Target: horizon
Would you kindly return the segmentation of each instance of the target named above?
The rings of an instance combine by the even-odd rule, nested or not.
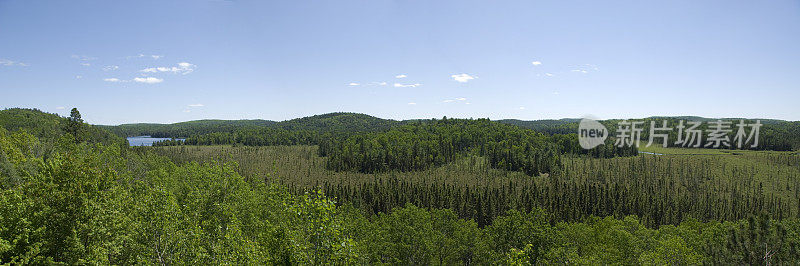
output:
[[[171,123],[207,119],[231,120],[256,119],[279,121],[333,112],[361,113],[392,120],[427,119],[440,117],[539,120],[593,116],[605,119],[663,116],[744,117],[799,121],[800,75],[800,2],[787,0],[766,2],[732,1],[641,3],[634,1],[601,2],[547,2],[507,1],[484,4],[480,2],[350,1],[304,5],[297,3],[211,0],[125,3],[0,1],[0,36],[9,41],[0,43],[0,109],[17,107],[37,109],[66,116],[76,106],[91,124]]]
[[[237,121],[248,120],[253,121],[257,120],[262,121],[279,122],[283,122],[320,115],[324,115],[338,113],[346,113],[366,115],[385,120],[400,121],[425,120],[436,119],[442,119],[442,117],[416,118],[399,119],[385,118],[369,114],[352,112],[330,112],[300,117],[291,118],[283,120],[276,120],[257,118],[231,119],[217,119],[211,118],[192,120],[180,121],[168,123],[139,122],[135,123],[111,124],[96,124],[94,125],[107,126],[114,126],[136,124],[163,124],[161,125],[173,124],[196,121],[204,121],[208,120],[215,121]],[[606,118],[600,119],[601,121],[608,120],[631,120],[651,118],[658,118],[695,117],[705,119],[718,119],[727,120],[734,119],[757,120],[774,120],[792,122],[798,122],[794,120],[787,120],[771,118],[758,118],[736,117],[708,117],[689,115],[678,115],[676,116],[657,116],[639,117],[617,118]],[[551,120],[555,121],[562,120],[579,120],[583,118],[580,118],[563,117],[565,118],[554,118],[534,119],[502,118],[498,119],[488,118],[492,121],[515,120],[522,121],[534,121]],[[482,119],[486,117],[453,117],[447,116],[448,119]]]
[[[369,116],[383,120],[400,121],[426,120],[435,119],[442,119],[442,117],[417,118],[399,119],[385,118],[369,114],[353,112],[330,112],[300,117],[291,118],[283,120],[275,120],[259,118],[229,119],[224,119],[206,118],[202,119],[181,121],[166,123],[143,122],[116,124],[94,124],[92,125],[105,126],[134,125],[135,124],[156,124],[165,125],[189,122],[198,121],[265,121],[277,123],[316,116],[334,114],[340,113],[345,114],[357,114]],[[611,120],[632,120],[656,118],[670,118],[691,117],[705,119],[716,119],[727,120],[738,119],[753,120],[797,122],[799,121],[758,117],[754,118],[742,117],[708,117],[689,115],[679,115],[675,116],[659,116],[637,117],[615,118],[607,118],[599,119],[600,121]],[[583,118],[575,118],[566,117],[562,118],[554,118],[536,119],[530,120],[514,118],[504,118],[498,119],[486,118],[492,121],[514,120],[521,121],[541,121],[550,120],[554,121],[565,120],[579,120]],[[69,117],[60,114],[47,112],[36,108],[19,107],[5,108],[4,110],[9,109],[17,108],[38,110],[44,112],[58,115],[62,117]],[[485,117],[448,117],[448,119],[484,119]],[[85,114],[81,113],[82,117],[85,117]]]

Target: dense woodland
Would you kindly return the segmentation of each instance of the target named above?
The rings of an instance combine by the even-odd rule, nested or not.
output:
[[[237,171],[250,178],[280,182],[297,194],[312,188],[320,188],[327,194],[375,214],[389,211],[410,202],[418,206],[451,209],[460,217],[474,220],[480,225],[490,224],[492,219],[511,209],[526,210],[537,208],[547,209],[557,221],[581,221],[589,216],[614,216],[637,215],[646,226],[653,227],[669,224],[676,224],[690,216],[702,220],[736,220],[767,212],[779,218],[795,217],[799,214],[800,156],[790,153],[750,152],[737,155],[669,156],[651,156],[621,157],[609,159],[585,157],[564,157],[562,170],[557,173],[532,177],[524,173],[493,168],[485,157],[460,156],[455,161],[442,166],[420,171],[404,172],[393,171],[380,173],[339,172],[326,169],[327,158],[316,156],[316,146],[241,147],[214,147],[182,146],[160,148],[153,151],[171,158],[179,164],[195,161],[238,161]]]
[[[459,156],[478,156],[487,158],[491,167],[512,171],[520,171],[532,176],[558,171],[562,165],[560,157],[567,152],[576,154],[584,150],[578,146],[577,141],[570,141],[568,137],[559,135],[548,137],[534,131],[482,119],[474,120],[444,118],[440,120],[417,121],[406,125],[395,127],[388,131],[354,135],[343,139],[326,139],[319,143],[319,155],[329,157],[327,164],[329,169],[340,171],[345,170],[352,170],[364,173],[383,172],[391,170],[408,171],[422,170],[452,162]],[[608,149],[610,153],[597,153],[598,156],[609,157],[621,155],[631,156],[637,154],[635,147],[620,149],[609,145],[600,149]]]
[[[0,110],[0,262],[11,264],[411,264],[645,264],[649,265],[720,264],[788,264],[800,260],[800,159],[796,152],[744,151],[719,156],[679,157],[637,155],[635,149],[586,153],[576,149],[575,135],[555,134],[484,120],[445,119],[426,121],[388,122],[378,119],[363,121],[358,114],[332,114],[296,120],[283,126],[272,125],[190,133],[187,143],[169,147],[128,147],[123,139],[102,128],[83,123],[77,110],[68,118],[27,109]],[[225,146],[186,145],[191,139],[213,134],[264,138],[264,143],[248,145],[236,136],[233,141],[201,144],[229,144]],[[775,136],[796,136],[790,125],[780,122]],[[133,130],[134,135],[157,135],[150,132]],[[796,143],[797,138],[775,140]]]

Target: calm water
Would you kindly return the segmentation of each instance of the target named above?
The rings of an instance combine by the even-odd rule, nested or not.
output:
[[[153,143],[159,141],[172,139],[170,138],[155,138],[148,136],[138,136],[136,137],[128,137],[127,139],[129,143],[130,146],[152,146]],[[178,140],[185,140],[183,139],[175,139]]]

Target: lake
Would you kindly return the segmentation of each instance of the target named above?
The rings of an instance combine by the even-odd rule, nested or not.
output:
[[[127,139],[129,143],[130,146],[152,146],[153,143],[159,141],[173,139],[171,138],[156,138],[148,136],[138,136],[134,137],[128,137]],[[186,140],[184,139],[175,139],[178,140]]]

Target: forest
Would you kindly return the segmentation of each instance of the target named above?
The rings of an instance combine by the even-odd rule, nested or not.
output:
[[[224,121],[205,120],[166,125],[150,124],[99,126],[84,123],[77,108],[65,117],[32,109],[13,108],[0,111],[0,264],[335,264],[450,265],[619,264],[623,265],[790,264],[800,261],[800,163],[798,122],[763,120],[763,149],[753,150],[657,148],[616,148],[611,140],[588,152],[577,145],[577,120],[524,121],[451,118],[397,121],[352,113],[333,113],[279,122],[260,120]],[[153,147],[128,147],[125,136],[186,137],[186,141],[167,141]]]

